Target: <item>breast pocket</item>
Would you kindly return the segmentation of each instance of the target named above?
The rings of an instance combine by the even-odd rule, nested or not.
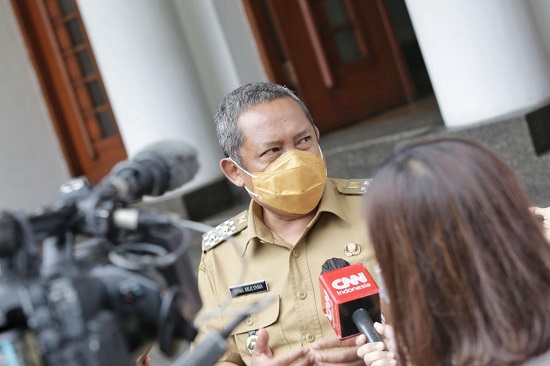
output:
[[[226,324],[230,324],[242,314],[247,314],[241,322],[237,324],[230,334],[234,337],[240,354],[244,361],[249,363],[250,357],[250,352],[247,345],[247,342],[253,333],[262,327],[267,330],[269,334],[269,346],[275,354],[275,349],[288,348],[288,344],[285,339],[280,323],[278,322],[280,313],[280,298],[278,295],[264,294],[254,294],[235,298],[226,308],[225,315],[225,320]]]

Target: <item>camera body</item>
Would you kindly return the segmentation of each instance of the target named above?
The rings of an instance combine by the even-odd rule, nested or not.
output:
[[[161,290],[156,282],[149,280],[138,274],[123,272],[118,268],[100,266],[87,273],[82,273],[45,280],[40,278],[28,281],[7,282],[0,283],[0,295],[2,299],[11,298],[9,304],[2,300],[0,307],[5,317],[0,335],[0,352],[6,360],[14,356],[21,359],[18,365],[131,365],[140,353],[140,346],[146,346],[148,342],[153,342],[157,319],[154,310],[160,308],[160,298]],[[97,271],[104,272],[97,277]],[[146,334],[147,330],[154,334]]]
[[[196,332],[183,315],[182,268],[188,265],[187,258],[181,256],[171,261],[158,261],[187,244],[185,233],[173,221],[161,215],[149,214],[146,222],[137,224],[133,229],[118,229],[113,219],[115,211],[121,207],[120,202],[103,198],[85,182],[71,182],[72,188],[62,187],[62,193],[52,208],[32,216],[9,213],[0,216],[0,365],[14,366],[63,365],[86,366],[115,365],[135,365],[137,359],[157,343],[166,355],[174,355],[177,340],[193,340]]]

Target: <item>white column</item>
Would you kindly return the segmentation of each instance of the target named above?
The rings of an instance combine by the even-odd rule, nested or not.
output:
[[[519,0],[405,0],[446,126],[451,127],[463,126],[521,114],[544,104],[550,100],[550,66],[538,32],[534,24],[534,19],[529,2]]]
[[[172,0],[177,8],[190,50],[207,97],[210,109],[215,111],[226,94],[243,84],[253,81],[266,81],[267,79],[253,34],[248,21],[242,0]]]
[[[207,98],[210,110],[215,111],[225,94],[236,88],[240,85],[234,63],[214,8],[211,0],[173,0],[185,34],[187,38],[188,44]]]
[[[532,8],[537,27],[541,36],[546,53],[550,59],[550,22],[547,20],[550,19],[550,1],[546,0],[530,0],[531,8]]]
[[[214,111],[210,110],[177,15],[176,7],[172,1],[130,0],[77,0],[93,48],[126,149],[130,157],[151,142],[167,139],[182,139],[197,148],[200,168],[193,181],[185,185],[181,192],[186,192],[224,177],[218,167],[221,151],[218,144],[212,116]]]

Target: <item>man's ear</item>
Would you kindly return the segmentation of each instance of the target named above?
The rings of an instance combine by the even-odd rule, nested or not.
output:
[[[317,140],[319,143],[320,133],[317,127],[315,125],[314,128],[317,139]]]
[[[242,175],[243,173],[239,167],[228,158],[223,158],[220,162],[220,168],[226,177],[234,184],[239,187],[244,187],[245,183]]]

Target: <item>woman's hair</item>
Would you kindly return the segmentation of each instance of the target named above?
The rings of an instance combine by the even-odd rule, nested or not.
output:
[[[368,191],[365,203],[365,217],[391,303],[391,311],[401,359],[413,365],[517,365],[550,348],[550,246],[544,238],[540,224],[530,211],[528,199],[510,168],[490,150],[475,141],[458,138],[438,138],[415,143],[397,152],[377,173]]]

